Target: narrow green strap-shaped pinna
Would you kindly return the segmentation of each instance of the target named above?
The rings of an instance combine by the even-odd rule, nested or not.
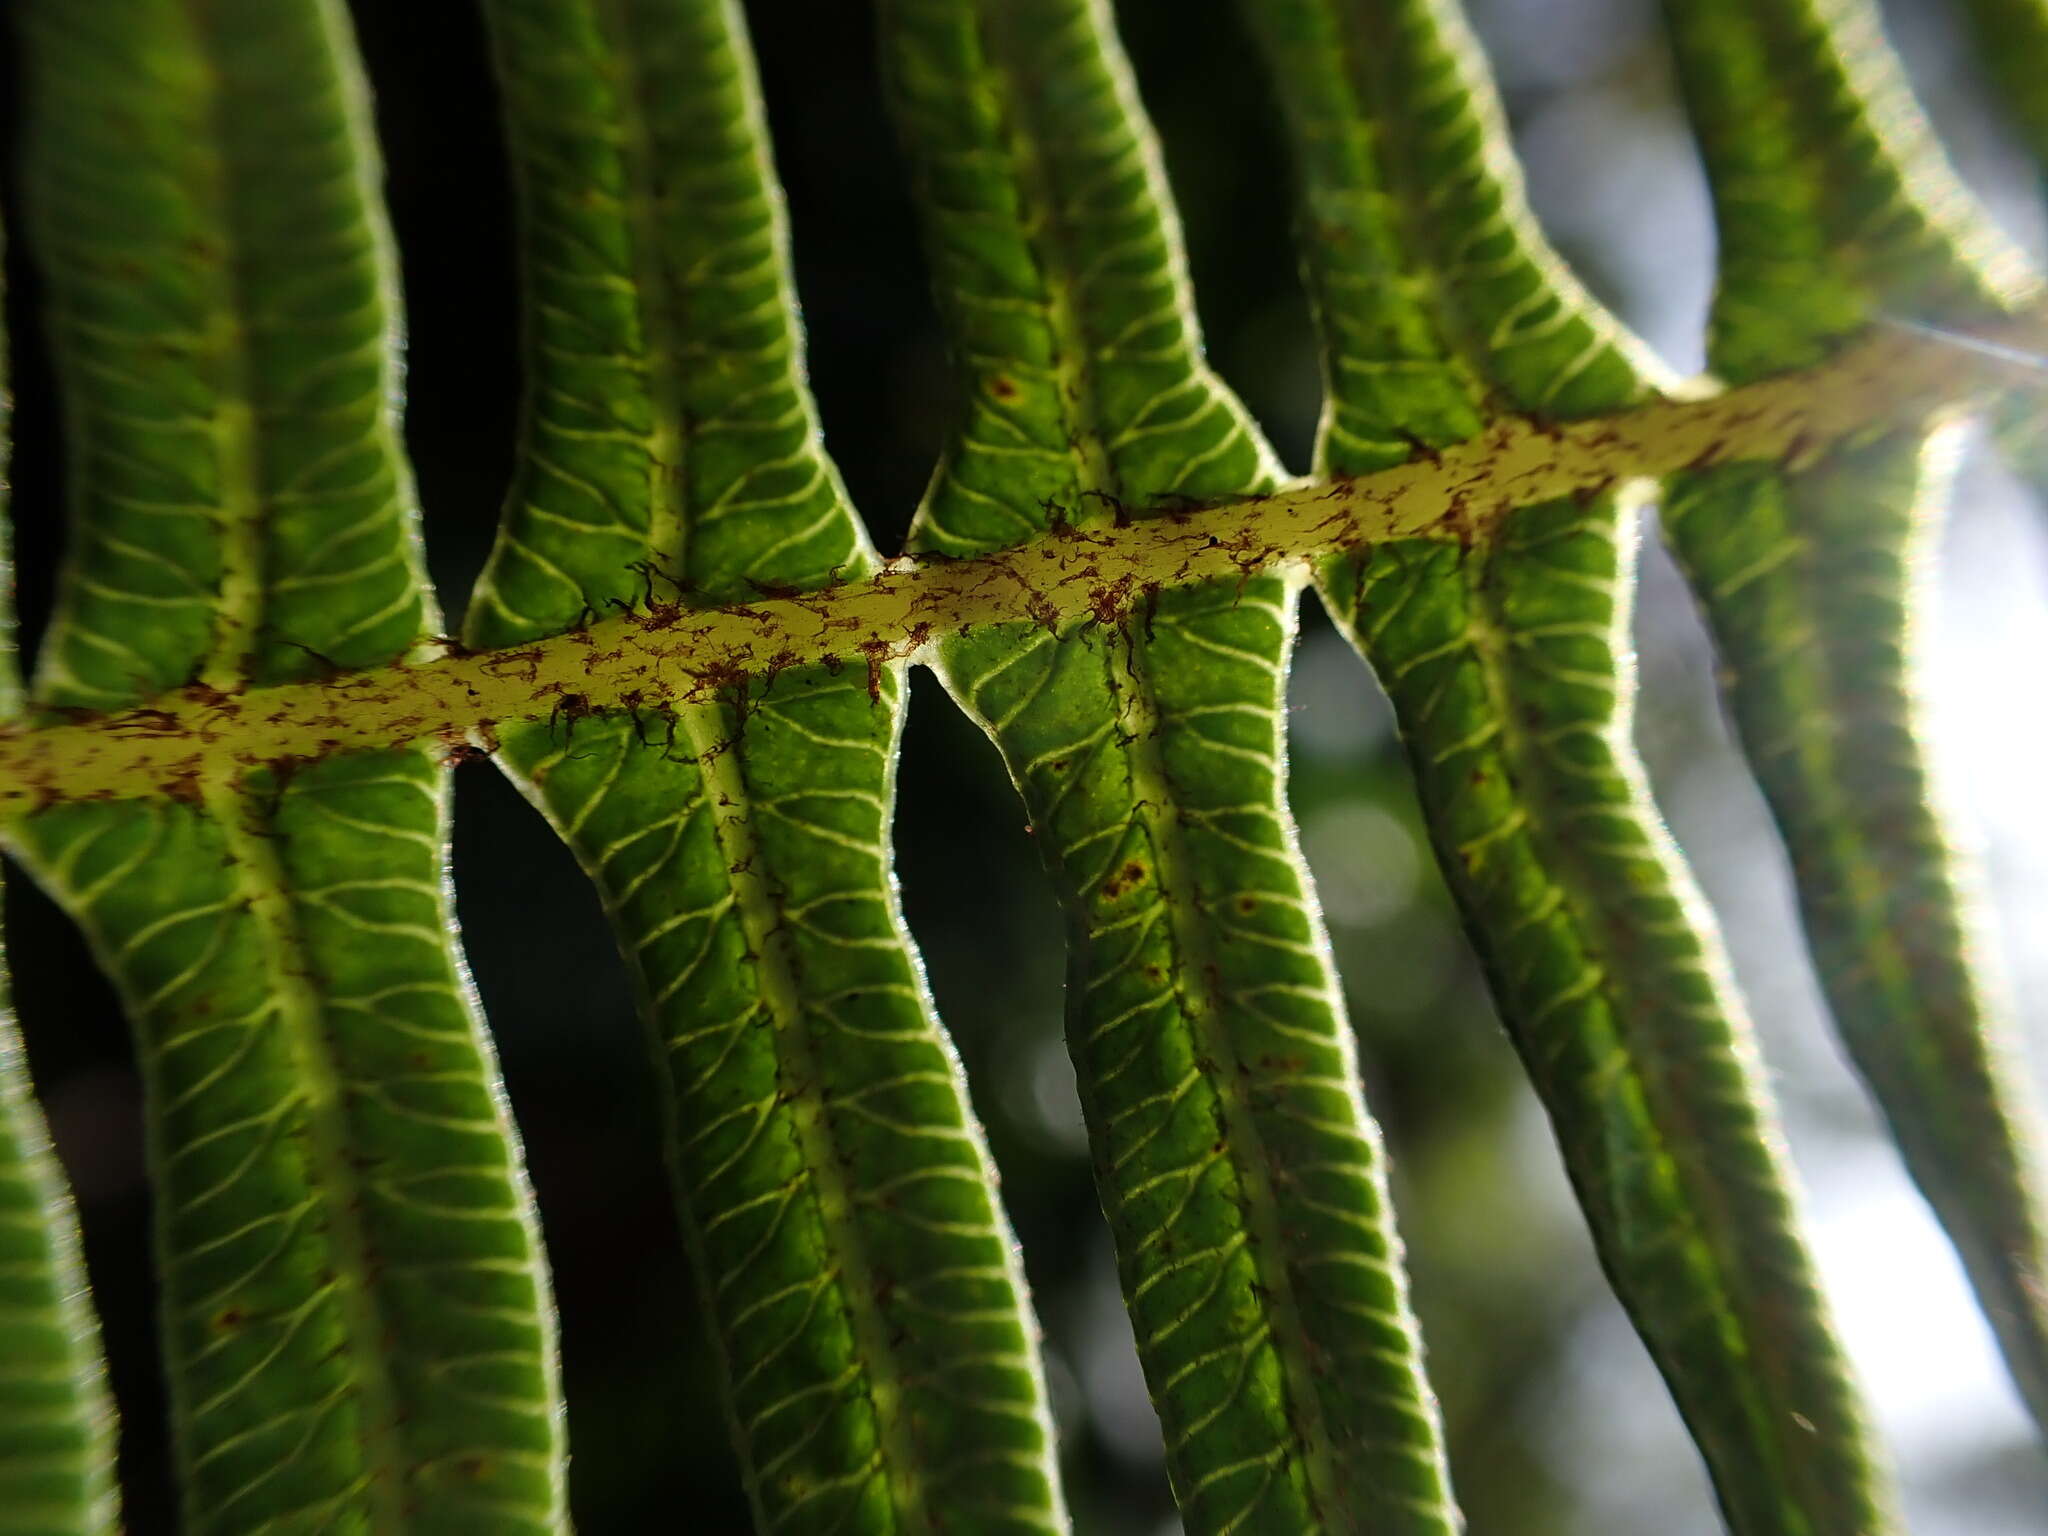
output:
[[[2048,166],[2048,0],[1961,0],[1960,11],[1973,27],[1983,69],[2002,94],[2026,144],[2038,160]]]
[[[1380,1163],[1319,913],[1285,811],[1280,705],[1298,595],[1294,581],[1263,575],[1166,591],[1130,582],[1103,588],[1094,614],[1077,622],[1001,625],[942,642],[935,662],[951,693],[991,735],[1019,788],[1069,929],[1068,1029],[1101,1192],[1178,1502],[1188,1531],[1449,1533],[1456,1527]],[[1242,497],[1274,486],[1279,469],[1238,403],[1202,363],[1175,222],[1152,139],[1103,5],[1090,0],[892,0],[884,9],[884,62],[958,369],[961,409],[913,533],[920,550],[959,556],[1040,538],[1086,541],[1092,529],[1187,499]]]
[[[1666,497],[1665,527],[1714,633],[1726,702],[1791,855],[1803,919],[1839,1034],[1886,1116],[1912,1173],[1954,1241],[2031,1411],[2048,1424],[2048,1231],[2038,1191],[2037,1106],[2003,1058],[2005,1028],[1974,955],[1951,845],[1930,798],[1912,677],[1924,577],[1954,461],[1955,431],[1932,422],[1927,428],[1842,444],[1807,465],[1735,464],[1677,478]],[[1680,75],[1704,149],[1720,222],[1721,282],[1712,319],[1710,362],[1736,384],[1807,364],[1875,315],[1960,325],[1994,316],[2026,295],[2032,280],[1973,211],[1913,103],[1869,7],[1853,5],[1669,3]]]
[[[1980,66],[2000,94],[2023,146],[2034,156],[2038,174],[2048,179],[2048,0],[1961,0],[1960,9],[1974,34]],[[2002,453],[2035,488],[2037,496],[2048,489],[2048,412],[2044,412],[2037,391],[2016,396],[1993,415],[1993,429]]]
[[[197,767],[173,795],[51,808],[18,824],[15,848],[82,926],[130,1011],[145,1080],[168,1372],[187,1531],[557,1532],[565,1522],[559,1400],[547,1289],[529,1196],[453,928],[446,882],[446,770],[420,751]],[[393,660],[438,623],[419,565],[412,492],[395,419],[397,313],[365,103],[340,0],[97,0],[24,3],[29,243],[45,274],[69,448],[71,547],[33,697],[38,705],[90,710],[138,704],[173,689],[196,698]]]
[[[0,1536],[95,1536],[121,1528],[114,1475],[114,1417],[106,1389],[96,1320],[88,1303],[74,1208],[35,1102],[15,1022],[0,997]]]
[[[1774,1117],[1710,914],[1658,819],[1632,745],[1629,626],[1641,484],[1599,497],[1530,505],[1480,524],[1448,506],[1442,530],[1325,562],[1317,578],[1334,617],[1374,665],[1393,702],[1429,829],[1509,1032],[1546,1107],[1606,1272],[1662,1372],[1706,1461],[1730,1527],[1744,1536],[1859,1536],[1888,1529],[1886,1482],[1868,1450],[1860,1406],[1803,1248]],[[1478,47],[1451,5],[1430,0],[1276,0],[1244,7],[1279,80],[1302,180],[1302,255],[1322,335],[1328,384],[1318,472],[1363,474],[1474,436],[1504,411],[1567,417],[1623,408],[1660,386],[1658,372],[1563,270],[1530,219]]]
[[[96,1318],[87,1298],[76,1215],[32,1090],[25,1056],[7,998],[4,962],[0,962],[0,1536],[97,1536],[120,1528],[114,1469],[114,1415],[106,1389]],[[0,607],[0,719],[18,715],[21,695],[12,652],[12,614]],[[6,506],[5,468],[9,409],[5,349],[0,345],[0,510]],[[0,574],[12,575],[0,541]]]
[[[898,913],[887,840],[903,695],[901,662],[855,654],[845,664],[712,682],[710,701],[594,714],[572,694],[556,696],[550,721],[502,730],[500,759],[569,843],[601,891],[673,1088],[673,1157],[684,1224],[700,1266],[747,1481],[763,1531],[836,1533],[1049,1532],[1066,1528],[1035,1329],[990,1159]],[[590,611],[622,604],[652,628],[688,605],[812,589],[870,573],[875,557],[823,448],[803,373],[783,218],[742,21],[732,0],[491,0],[486,9],[505,100],[522,223],[529,383],[523,448],[504,527],[468,620],[473,643],[499,647],[579,628]]]

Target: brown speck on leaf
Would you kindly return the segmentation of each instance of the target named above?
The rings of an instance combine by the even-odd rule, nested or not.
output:
[[[1142,883],[1147,874],[1146,866],[1135,860],[1130,860],[1118,871],[1103,882],[1100,889],[1104,899],[1113,900]]]

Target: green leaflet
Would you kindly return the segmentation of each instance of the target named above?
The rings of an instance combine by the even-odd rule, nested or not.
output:
[[[2000,94],[2023,142],[2041,166],[2048,167],[2048,0],[1962,0],[1961,10],[1974,31],[1980,64]],[[2035,398],[2023,394],[1993,416],[1993,428],[2003,453],[2037,489],[2048,485],[2048,421]]]
[[[1921,569],[1945,495],[1950,452],[1911,433],[1839,446],[1794,474],[1769,464],[1732,465],[1677,479],[1667,498],[1666,527],[1716,638],[1727,704],[1791,855],[1805,926],[1840,1035],[1894,1130],[1913,1176],[1952,1236],[2032,1413],[2048,1424],[2048,1222],[2034,1186],[2036,1105],[2002,1060],[2002,1020],[1977,973],[1948,839],[1928,796],[1911,675]],[[1705,151],[1722,227],[1723,272],[1709,359],[1739,382],[1805,362],[1812,346],[1782,326],[1788,291],[1824,287],[1841,295],[1851,324],[1885,311],[1968,319],[1996,313],[2030,281],[1974,212],[1911,100],[1869,10],[1861,5],[1784,5],[1763,10],[1670,0],[1678,62]],[[1785,229],[1759,229],[1747,215],[1761,201],[1780,208]]]
[[[1681,86],[1706,161],[1720,227],[1719,284],[1710,325],[1710,363],[1735,383],[1810,363],[1877,315],[1963,324],[1994,318],[2035,284],[2021,257],[1982,216],[1948,164],[1883,37],[1875,7],[1862,0],[1664,0]]]
[[[62,1536],[118,1530],[119,1519],[113,1472],[113,1413],[105,1391],[95,1318],[87,1300],[73,1208],[38,1109],[31,1098],[26,1064],[11,1014],[0,1014],[0,1531],[9,1536]]]
[[[1964,0],[1959,7],[1976,32],[1985,71],[2004,96],[2020,131],[2037,156],[2048,155],[2048,60],[2048,5],[2041,0]]]
[[[1069,925],[1069,1038],[1138,1348],[1164,1429],[1169,1470],[1188,1530],[1445,1532],[1456,1529],[1379,1161],[1320,921],[1286,818],[1278,709],[1294,622],[1295,584],[1266,576],[1160,592],[1104,587],[1094,619],[1058,628],[1006,625],[944,642],[935,662],[954,697],[990,732],[1018,785]],[[964,554],[1117,519],[1163,500],[1235,496],[1271,488],[1280,473],[1239,405],[1203,365],[1163,178],[1104,6],[1084,0],[894,0],[884,11],[884,59],[957,359],[962,405],[913,537],[922,550]]]
[[[421,752],[384,752],[195,774],[177,798],[54,807],[20,824],[17,849],[82,926],[128,1004],[148,1091],[166,1347],[188,1530],[555,1531],[564,1519],[552,1321],[529,1200],[454,931],[445,877],[445,771]],[[409,475],[398,447],[390,263],[343,11],[330,0],[222,0],[203,9],[156,0],[25,5],[33,246],[47,274],[75,490],[71,553],[35,693],[41,705],[106,708],[175,688],[220,689],[387,661],[437,621],[418,563]]]
[[[1947,1224],[2035,1415],[2048,1417],[2048,1247],[2033,1179],[2031,1106],[1989,1036],[1996,1025],[1973,967],[1947,846],[1930,807],[1914,720],[1909,657],[1919,585],[1955,446],[1939,435],[1930,443],[1896,435],[1832,455],[1817,468],[1790,477],[1767,465],[1739,465],[1684,480],[1667,500],[1666,523],[1715,628],[1731,712],[1793,856],[1806,927],[1844,1043],[1884,1109],[1922,1189]]]
[[[1496,524],[1469,525],[1451,508],[1444,537],[1398,541],[1323,565],[1318,578],[1333,615],[1373,664],[1393,702],[1433,839],[1508,1029],[1548,1110],[1603,1263],[1699,1442],[1731,1526],[1740,1533],[1868,1533],[1886,1528],[1884,1478],[1872,1467],[1856,1400],[1804,1252],[1747,1021],[1728,981],[1711,919],[1657,819],[1629,738],[1632,684],[1627,638],[1640,486],[1607,497],[1526,505]],[[1618,409],[1659,382],[1639,353],[1560,268],[1527,213],[1483,62],[1454,8],[1431,0],[1294,0],[1245,8],[1280,80],[1303,177],[1305,267],[1324,339],[1328,393],[1318,468],[1337,475],[1370,471],[1469,437],[1501,410],[1570,415]]]
[[[953,1050],[936,1021],[898,912],[887,843],[902,700],[901,665],[852,661],[730,681],[716,702],[595,715],[566,695],[553,722],[504,730],[501,757],[599,883],[672,1081],[678,1191],[728,1372],[729,1405],[762,1528],[851,1532],[1063,1530],[1049,1414],[1021,1272]],[[524,216],[530,385],[525,446],[503,533],[472,610],[471,638],[498,645],[576,628],[586,607],[636,599],[650,627],[689,604],[816,587],[873,569],[872,550],[823,450],[801,366],[783,223],[742,23],[729,0],[491,0],[492,26]]]
[[[1663,830],[1644,812],[1645,789],[1627,740],[1626,599],[1633,572],[1633,504],[1589,517],[1567,502],[1525,508],[1474,549],[1416,540],[1325,576],[1333,611],[1373,662],[1395,704],[1433,838],[1491,980],[1501,1014],[1547,1108],[1606,1270],[1669,1384],[1708,1465],[1730,1526],[1738,1532],[1874,1532],[1888,1528],[1856,1404],[1796,1232],[1796,1220],[1747,1025],[1726,983],[1708,917]]]
[[[26,1062],[0,970],[0,1532],[8,1536],[75,1536],[119,1528],[114,1471],[114,1416],[105,1387],[96,1318],[88,1301],[74,1209],[31,1086]],[[16,715],[20,700],[9,634],[0,661],[0,715]],[[4,348],[0,348],[0,506],[5,506],[8,398]],[[0,567],[13,574],[0,545]],[[0,623],[11,627],[11,614],[0,610]]]

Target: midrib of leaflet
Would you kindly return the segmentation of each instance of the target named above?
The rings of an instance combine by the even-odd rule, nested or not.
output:
[[[592,0],[619,76],[615,96],[628,190],[621,209],[630,228],[629,253],[634,299],[645,343],[640,356],[651,408],[645,447],[648,460],[648,507],[645,534],[646,548],[666,563],[664,574],[679,580],[688,568],[691,454],[686,450],[689,426],[681,379],[684,333],[662,265],[656,191],[651,180],[658,155],[649,123],[649,87],[629,19],[634,0]]]
[[[332,1284],[349,1336],[348,1350],[361,1400],[362,1479],[370,1530],[395,1533],[407,1530],[405,1456],[398,1432],[399,1401],[390,1370],[389,1329],[371,1286],[372,1250],[362,1218],[364,1196],[350,1155],[343,1072],[326,1035],[323,1004],[312,980],[318,972],[301,939],[291,891],[272,843],[275,834],[247,789],[237,781],[213,782],[203,788],[204,808],[222,830],[234,873],[271,973],[272,1004],[296,1065],[295,1081],[305,1105],[317,1190],[337,1261]]]
[[[388,1330],[370,1280],[372,1249],[362,1218],[364,1195],[348,1146],[342,1070],[324,1027],[323,1005],[312,979],[318,968],[303,944],[290,890],[271,840],[276,836],[238,769],[210,776],[201,790],[205,811],[218,825],[270,973],[272,1006],[286,1035],[305,1109],[317,1189],[336,1258],[333,1288],[348,1336],[347,1352],[360,1396],[359,1431],[363,1449],[362,1485],[371,1530],[396,1533],[406,1530],[404,1455],[398,1432],[400,1409],[387,1351]],[[250,676],[267,603],[262,456],[252,401],[249,343],[243,323],[246,301],[238,256],[231,250],[222,265],[225,291],[213,311],[219,324],[230,331],[217,353],[229,362],[224,398],[216,408],[217,461],[223,465],[222,540],[214,643],[198,674],[201,682],[221,690],[237,686]],[[220,92],[213,91],[212,136],[194,149],[213,170],[212,199],[232,232],[237,198],[225,154],[205,151],[229,141]],[[426,604],[421,626],[432,627],[431,604]]]

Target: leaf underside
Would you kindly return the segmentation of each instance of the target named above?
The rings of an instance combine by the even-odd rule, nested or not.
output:
[[[9,1536],[60,1536],[76,1532],[111,1532],[118,1528],[113,1469],[113,1418],[106,1394],[96,1326],[87,1303],[74,1213],[40,1113],[31,1096],[27,1067],[11,1011],[0,1012],[0,1531]]]
[[[2031,1412],[2048,1424],[2048,1220],[2035,1189],[2039,1109],[2008,1061],[2006,1020],[1984,980],[1959,891],[1969,883],[1928,789],[1913,672],[1927,568],[1956,457],[1956,422],[1836,446],[1794,471],[1768,463],[1735,464],[1676,478],[1667,491],[1664,526],[1715,639],[1726,705],[1791,857],[1803,923],[1839,1037],[1890,1124],[1910,1171],[1955,1244]],[[1785,324],[1789,294],[1827,297],[1804,311],[1825,337],[1887,314],[1964,324],[2024,300],[2028,283],[2017,257],[1979,216],[1942,154],[1868,11],[1810,0],[1762,13],[1670,0],[1676,57],[1724,229],[1709,360],[1737,381],[1800,364],[1817,338]],[[1762,203],[1777,211],[1771,226],[1742,215]]]
[[[702,1273],[749,1485],[763,1527],[846,1531],[1064,1529],[1045,1394],[1021,1273],[954,1053],[936,1020],[897,908],[887,844],[903,689],[900,664],[790,668],[718,687],[710,702],[597,713],[564,696],[552,722],[506,729],[499,758],[566,839],[602,892],[673,1091],[674,1160],[682,1215]],[[504,528],[472,613],[471,640],[496,645],[564,631],[607,603],[640,603],[652,623],[665,606],[814,588],[871,569],[873,554],[823,449],[801,371],[779,202],[737,11],[719,0],[495,0],[488,6],[522,207],[531,377],[523,456]]]
[[[1104,1209],[1188,1530],[1454,1530],[1433,1401],[1423,1386],[1374,1128],[1363,1107],[1350,1031],[1285,810],[1279,705],[1294,624],[1295,584],[1269,576],[1160,592],[1104,590],[1098,615],[1075,626],[997,626],[941,644],[935,664],[953,697],[990,733],[1019,789],[1069,928],[1068,1029]],[[1203,364],[1158,159],[1102,6],[1071,1],[896,0],[884,8],[884,67],[922,212],[963,404],[913,532],[914,547],[959,555],[1110,521],[1122,509],[1269,489],[1279,471],[1243,410]]]
[[[1317,578],[1335,619],[1372,663],[1392,701],[1432,838],[1508,1031],[1547,1110],[1602,1262],[1697,1440],[1732,1528],[1745,1532],[1881,1530],[1885,1493],[1865,1447],[1859,1407],[1803,1250],[1754,1045],[1705,906],[1657,818],[1630,740],[1632,682],[1627,637],[1640,487],[1613,495],[1530,505],[1464,540],[1404,540],[1322,566]],[[1289,127],[1302,166],[1305,262],[1330,379],[1318,470],[1357,474],[1469,436],[1501,409],[1573,415],[1616,409],[1662,381],[1561,268],[1536,231],[1500,143],[1505,131],[1474,43],[1450,8],[1421,0],[1345,5],[1305,0],[1246,9],[1280,77],[1314,85],[1288,95]]]
[[[446,772],[419,751],[197,775],[176,798],[56,807],[14,828],[15,849],[84,929],[131,1012],[145,1084],[165,1337],[186,1522],[190,1529],[553,1530],[563,1505],[552,1325],[530,1202],[453,928],[446,878]],[[391,288],[362,98],[339,5],[232,0],[200,9],[118,0],[27,6],[30,247],[46,273],[69,438],[74,536],[33,697],[39,705],[106,707],[194,681],[216,689],[390,660],[436,622],[418,562],[409,479],[392,417]]]

